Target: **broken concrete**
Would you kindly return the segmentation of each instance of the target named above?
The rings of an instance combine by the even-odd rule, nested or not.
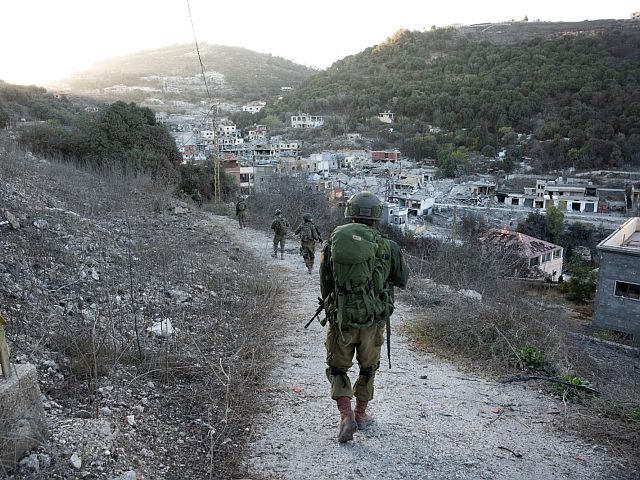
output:
[[[14,469],[23,455],[43,442],[47,436],[47,426],[35,366],[30,364],[22,364],[20,365],[11,365],[12,375],[8,377],[0,377],[0,471]]]

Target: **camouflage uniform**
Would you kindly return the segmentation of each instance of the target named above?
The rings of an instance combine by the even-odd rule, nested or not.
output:
[[[203,200],[202,196],[199,191],[200,190],[194,189],[191,196],[193,201],[200,207],[202,206]]]
[[[340,333],[335,323],[330,323],[328,330],[325,344],[326,350],[327,376],[331,384],[331,398],[335,400],[341,397],[345,396],[350,398],[354,396],[359,400],[368,401],[372,400],[374,393],[374,381],[376,372],[380,365],[381,348],[384,342],[385,326],[385,319],[381,318],[371,326],[364,328],[342,326]],[[404,287],[407,281],[408,271],[401,253],[400,247],[390,239],[382,238],[382,242],[388,242],[391,252],[391,257],[385,264],[387,283],[387,292],[392,300],[394,285]],[[323,298],[327,297],[333,290],[330,260],[330,245],[328,242],[323,249],[320,261],[321,293]],[[359,376],[353,388],[347,373],[353,362],[354,353],[359,366]]]
[[[380,354],[386,328],[393,310],[393,286],[405,287],[408,279],[408,271],[399,246],[394,242],[374,232],[371,226],[382,216],[382,202],[370,192],[362,192],[354,195],[348,200],[345,215],[353,223],[338,227],[333,231],[331,239],[323,246],[320,263],[320,284],[322,297],[329,324],[325,343],[326,351],[326,374],[331,386],[331,398],[335,400],[341,416],[337,438],[340,443],[351,441],[356,430],[365,428],[374,421],[366,411],[369,401],[373,399],[375,374],[380,364]],[[359,366],[358,379],[353,387],[347,374],[355,356]],[[353,410],[351,401],[356,396],[356,404]]]
[[[312,273],[315,257],[316,241],[323,242],[319,232],[312,219],[310,214],[304,214],[304,221],[294,232],[295,235],[301,235],[301,241],[300,254],[302,255],[309,274]]]
[[[236,215],[238,218],[239,226],[241,229],[246,227],[245,220],[246,209],[247,209],[246,203],[244,199],[240,199],[236,204]]]
[[[286,234],[286,229],[290,226],[286,218],[282,217],[282,213],[280,210],[276,210],[276,217],[273,221],[271,225],[271,229],[274,230],[273,249],[272,257],[277,258],[278,246],[280,247],[281,258],[283,258],[284,254]],[[279,228],[284,228],[284,231],[278,231]]]

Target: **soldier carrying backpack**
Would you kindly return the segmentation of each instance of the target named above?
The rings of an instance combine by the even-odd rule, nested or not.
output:
[[[380,353],[386,327],[389,342],[389,320],[393,310],[393,291],[395,286],[405,288],[409,274],[399,246],[393,241],[385,238],[371,228],[382,216],[382,203],[374,194],[365,191],[354,195],[347,202],[345,217],[350,219],[351,223],[335,228],[322,250],[320,265],[320,287],[329,324],[326,341],[326,375],[331,384],[331,397],[336,401],[341,417],[337,440],[342,443],[352,440],[356,430],[365,428],[374,421],[366,411],[369,401],[373,399],[375,374],[380,364]],[[353,387],[347,373],[353,362],[354,353],[359,365],[359,376]],[[352,408],[351,398],[356,397],[355,412]]]
[[[313,268],[315,256],[316,241],[322,243],[322,239],[310,213],[305,213],[303,216],[303,222],[294,232],[295,235],[300,235],[301,242],[300,253],[302,255],[309,274],[311,274]]]
[[[245,199],[241,196],[236,204],[236,215],[238,218],[239,225],[241,229],[246,227],[245,220],[247,205]]]
[[[284,257],[285,239],[289,226],[290,226],[286,218],[284,218],[280,209],[276,209],[275,214],[275,218],[271,224],[271,228],[274,232],[273,246],[273,250],[272,257],[277,259],[278,245],[280,246],[281,259],[285,258]]]

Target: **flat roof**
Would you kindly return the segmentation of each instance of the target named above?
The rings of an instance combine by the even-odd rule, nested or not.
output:
[[[624,253],[636,255],[640,255],[640,217],[633,217],[629,219],[614,232],[601,242],[597,247],[602,250],[620,253]]]

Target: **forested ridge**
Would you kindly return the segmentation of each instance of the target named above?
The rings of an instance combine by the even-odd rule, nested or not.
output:
[[[458,133],[454,145],[472,150],[489,152],[518,143],[516,133],[535,134],[528,147],[543,162],[553,162],[557,166],[574,165],[581,167],[640,165],[640,30],[633,24],[629,28],[604,30],[540,37],[520,43],[502,44],[471,40],[452,28],[423,32],[402,30],[379,45],[334,63],[331,67],[311,78],[277,105],[277,113],[305,111],[316,114],[345,116],[348,125],[356,125],[387,109],[395,113],[399,128],[415,140],[424,140],[423,135],[431,124]],[[435,146],[416,153],[437,155]]]

